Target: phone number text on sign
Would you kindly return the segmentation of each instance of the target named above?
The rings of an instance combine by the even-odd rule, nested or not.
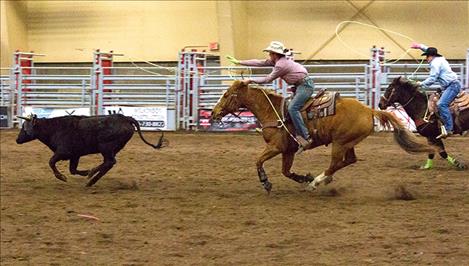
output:
[[[153,128],[164,128],[165,126],[165,122],[163,121],[145,121],[147,120],[141,121],[143,120],[138,120],[140,127]]]

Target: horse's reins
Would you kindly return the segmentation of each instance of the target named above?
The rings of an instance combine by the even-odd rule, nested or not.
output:
[[[285,124],[283,120],[280,116],[266,92],[262,89],[260,89],[263,93],[267,99],[268,101],[278,118],[278,120],[281,124],[281,128],[282,126],[290,136],[292,138],[299,144],[301,145],[299,141],[293,135],[289,130]]]
[[[393,95],[395,91],[395,89],[394,87],[389,97],[388,98],[383,95],[381,96],[385,101],[386,99],[386,102],[389,106],[389,100]],[[415,98],[418,91],[404,104],[400,106],[404,107],[406,106]],[[428,110],[428,107],[427,108]]]

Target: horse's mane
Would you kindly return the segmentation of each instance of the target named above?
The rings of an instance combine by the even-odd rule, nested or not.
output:
[[[419,90],[420,86],[419,86],[415,83],[414,83],[409,80],[405,79],[404,82],[400,82],[401,88],[402,89],[407,90],[411,92],[422,92]]]

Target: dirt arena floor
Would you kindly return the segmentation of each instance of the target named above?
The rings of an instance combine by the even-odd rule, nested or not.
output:
[[[435,169],[428,171],[417,170],[427,155],[408,155],[393,142],[391,134],[375,134],[357,146],[358,162],[338,172],[333,183],[314,192],[306,191],[304,187],[282,176],[280,156],[266,163],[266,170],[274,186],[271,194],[267,195],[258,181],[254,161],[264,145],[262,138],[255,134],[167,133],[171,146],[158,151],[146,146],[136,135],[118,155],[116,166],[92,188],[85,188],[86,178],[69,175],[68,163],[62,162],[58,166],[69,178],[68,184],[57,180],[47,164],[52,152],[38,141],[20,145],[15,144],[17,130],[1,131],[1,265],[298,265],[469,265],[469,171],[457,171],[440,159],[435,160]],[[294,172],[319,174],[328,166],[330,147],[321,147],[296,157]],[[455,137],[447,141],[448,152],[469,162],[469,138]],[[82,158],[79,169],[91,168],[101,160],[99,155]],[[158,135],[146,131],[145,136],[153,142]],[[407,201],[402,189],[416,199]],[[90,215],[100,220],[95,220],[81,215]]]

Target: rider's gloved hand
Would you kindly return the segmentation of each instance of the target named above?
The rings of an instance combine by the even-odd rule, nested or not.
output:
[[[228,55],[225,57],[232,63],[237,65],[240,64],[240,61],[233,57],[234,56]]]

